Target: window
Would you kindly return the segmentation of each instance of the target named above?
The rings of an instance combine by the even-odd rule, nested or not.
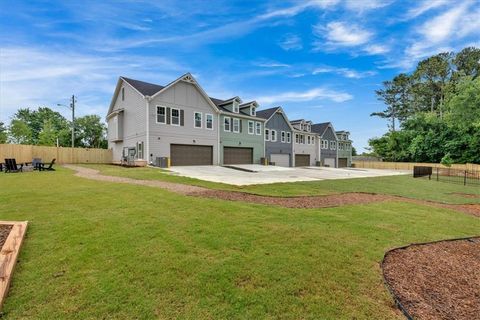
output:
[[[322,149],[328,149],[328,140],[323,140],[321,141]]]
[[[330,141],[330,149],[332,150],[336,150],[336,141]]]
[[[239,107],[238,103],[234,102],[233,103],[233,112],[235,113],[239,113]]]
[[[194,115],[194,127],[197,128],[202,128],[202,113],[200,112],[195,112]]]
[[[165,124],[166,122],[166,108],[162,106],[157,106],[157,123],[161,123]]]
[[[311,130],[311,129],[310,125],[308,125],[307,124],[306,129],[309,133]]]
[[[304,135],[300,135],[300,142],[298,143],[302,144],[305,144],[305,136]]]
[[[343,143],[339,142],[338,146],[338,150],[343,150]]]
[[[276,130],[271,130],[271,140],[272,142],[276,142],[277,141],[277,137]]]
[[[126,100],[125,99],[125,89],[126,88],[122,87],[122,101]]]
[[[143,159],[143,142],[137,142],[137,159]]]
[[[179,109],[176,109],[172,108],[171,111],[171,124],[174,125],[179,126],[180,124],[180,113]]]
[[[350,150],[350,146],[351,148],[350,144],[346,144],[346,148],[344,149],[349,150]]]
[[[285,135],[285,131],[281,131],[281,142],[284,143],[285,143],[285,137],[286,139]]]
[[[235,118],[233,120],[233,132],[238,133],[240,132],[240,120]]]
[[[224,131],[230,132],[231,130],[231,118],[227,117],[224,117]]]
[[[307,136],[307,144],[309,144],[310,146],[311,142],[311,137],[309,136]]]
[[[208,129],[213,130],[213,115],[211,114],[206,114],[205,126],[207,130]]]
[[[269,130],[270,129],[265,129],[265,141],[270,141]]]
[[[291,143],[291,134],[292,133],[288,132],[286,134],[286,141],[287,143]]]
[[[254,121],[248,121],[248,134],[249,134],[253,135],[254,133]]]
[[[257,108],[251,107],[250,111],[250,115],[252,116],[256,116],[256,109]]]
[[[299,134],[295,134],[296,143],[299,144]]]
[[[256,135],[261,135],[262,129],[261,123],[259,122],[257,122],[255,123],[256,127]]]

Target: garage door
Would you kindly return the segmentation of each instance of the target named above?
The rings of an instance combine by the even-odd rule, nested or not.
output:
[[[335,158],[325,158],[324,161],[324,166],[331,167],[335,167]]]
[[[339,163],[339,168],[346,167],[348,166],[348,162],[347,158],[340,158],[338,159]]]
[[[305,166],[310,166],[310,155],[295,155],[295,165],[296,167]]]
[[[228,147],[224,147],[224,164],[228,165],[229,164],[252,164],[253,162],[253,148]]]
[[[201,165],[213,165],[213,146],[189,145],[171,144],[170,148],[171,164],[173,166]]]
[[[290,157],[290,155],[288,154],[271,154],[270,157],[270,161],[275,163],[276,166],[289,167],[290,165],[289,161]]]

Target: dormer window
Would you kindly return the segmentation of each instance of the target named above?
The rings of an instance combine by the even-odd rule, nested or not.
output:
[[[239,105],[238,103],[234,101],[233,104],[233,112],[235,113],[239,113]]]
[[[255,107],[251,107],[250,110],[250,115],[252,116],[256,116],[256,108]]]

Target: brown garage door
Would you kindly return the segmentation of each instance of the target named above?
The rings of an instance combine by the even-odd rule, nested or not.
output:
[[[228,147],[224,147],[224,164],[252,164],[253,162],[253,148]]]
[[[296,167],[305,166],[310,166],[310,155],[301,155],[297,154],[296,156],[295,154],[295,165]]]
[[[340,168],[342,167],[346,167],[348,166],[348,162],[347,158],[338,158],[339,163],[338,164]]]
[[[171,148],[170,152],[171,158],[171,165],[174,166],[200,165],[213,165],[213,146],[189,145],[171,144]]]

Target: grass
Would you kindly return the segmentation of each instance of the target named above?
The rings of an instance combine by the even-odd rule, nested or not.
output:
[[[87,167],[94,168],[107,175],[122,176],[136,179],[159,180],[201,186],[206,188],[239,191],[262,195],[275,196],[324,195],[335,193],[356,192],[364,192],[393,195],[417,199],[455,204],[470,203],[480,203],[480,198],[466,198],[457,193],[480,195],[480,186],[465,186],[453,183],[432,181],[424,179],[413,179],[410,175],[334,180],[329,180],[287,183],[276,183],[267,185],[235,186],[205,181],[173,175],[166,171],[154,168],[127,168],[110,165],[87,165]]]
[[[383,285],[379,264],[386,250],[409,243],[475,235],[480,228],[480,219],[453,211],[397,202],[393,202],[310,210],[292,209],[182,196],[156,188],[94,181],[74,177],[71,171],[61,168],[55,172],[29,173],[2,175],[0,179],[0,220],[30,220],[25,244],[22,249],[10,292],[3,309],[3,319],[351,319],[403,319]]]

